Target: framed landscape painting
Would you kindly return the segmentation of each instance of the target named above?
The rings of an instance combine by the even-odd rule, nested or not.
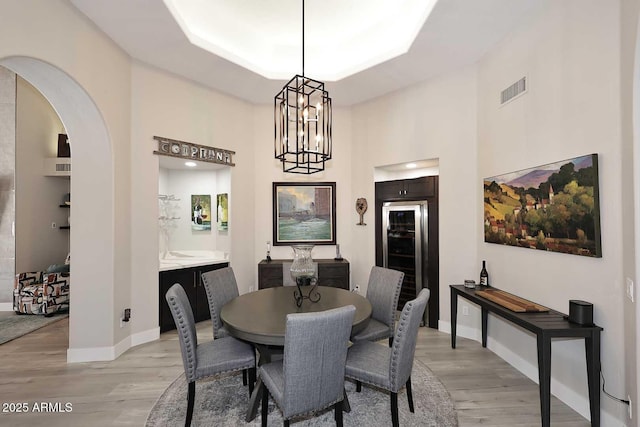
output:
[[[273,182],[273,245],[281,245],[311,244],[318,245],[334,245],[336,241],[336,216],[335,212],[336,200],[336,182],[307,183]]]
[[[596,153],[484,179],[484,242],[592,257],[602,257],[601,244],[598,172],[598,157]]]

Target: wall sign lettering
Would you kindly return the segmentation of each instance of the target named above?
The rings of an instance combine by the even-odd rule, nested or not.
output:
[[[166,138],[158,136],[153,136],[154,140],[158,141],[158,146],[154,154],[180,158],[234,166],[233,159],[234,151],[201,145],[193,143]]]

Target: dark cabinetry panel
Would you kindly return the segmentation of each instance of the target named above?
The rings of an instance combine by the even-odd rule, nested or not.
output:
[[[330,286],[349,290],[349,262],[345,259],[339,261],[330,259],[313,259],[318,265],[318,284],[321,286]],[[292,260],[273,260],[269,262],[262,260],[258,266],[258,283],[259,289],[282,286],[283,282],[283,268],[282,264],[285,262],[292,262]]]
[[[375,183],[376,199],[387,201],[404,200],[420,200],[435,196],[437,188],[437,176],[431,176],[419,178],[379,182]]]
[[[383,232],[382,209],[384,202],[403,201],[419,201],[426,200],[428,204],[427,235],[428,241],[426,251],[422,258],[422,280],[423,286],[429,288],[431,292],[428,304],[427,319],[428,327],[438,328],[439,312],[439,253],[438,210],[439,176],[428,176],[419,178],[381,182],[375,182],[375,223],[376,245],[376,265],[383,266],[383,251],[382,236]],[[412,298],[419,290],[415,289],[415,279],[405,276],[402,294],[404,300]]]
[[[173,284],[178,283],[182,285],[189,299],[196,323],[210,318],[209,307],[205,289],[201,279],[201,273],[229,266],[227,263],[216,264],[187,268],[159,272],[159,320],[160,332],[165,332],[176,328],[171,312],[165,298],[165,294]]]

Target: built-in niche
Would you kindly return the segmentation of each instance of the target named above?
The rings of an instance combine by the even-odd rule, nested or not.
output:
[[[171,251],[185,251],[200,250],[230,252],[230,245],[227,229],[221,229],[216,226],[218,210],[217,205],[217,194],[227,194],[231,198],[230,168],[226,166],[197,162],[196,167],[187,167],[182,160],[159,156],[159,179],[158,183],[159,219],[159,246],[160,256]],[[204,214],[213,226],[209,227],[202,227],[197,221],[197,217],[202,219],[202,203],[194,205],[196,198],[203,199],[203,196],[209,196],[209,206]],[[232,218],[228,217],[227,225],[232,224]],[[199,210],[196,215],[194,208]]]

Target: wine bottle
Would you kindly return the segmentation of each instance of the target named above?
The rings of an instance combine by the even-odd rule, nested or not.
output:
[[[484,259],[482,263],[482,268],[480,274],[480,280],[479,284],[482,286],[489,286],[489,277],[488,273],[486,269],[486,262]]]

